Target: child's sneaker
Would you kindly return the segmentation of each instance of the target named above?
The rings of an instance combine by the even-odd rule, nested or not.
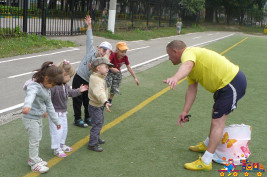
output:
[[[84,123],[88,125],[89,126],[91,126],[91,118],[89,117],[90,118],[85,118],[85,119]]]
[[[42,173],[46,173],[49,169],[49,168],[45,166],[40,163],[36,163],[38,164],[35,164],[31,166],[31,170],[34,172]]]
[[[103,150],[99,145],[95,146],[92,146],[88,145],[88,149],[94,151],[98,152],[102,152]]]
[[[65,152],[71,152],[72,150],[72,148],[64,144],[63,146],[61,143],[61,149]]]
[[[191,146],[190,145],[189,150],[196,152],[205,152],[207,150],[207,146],[204,144],[204,140],[203,142],[201,142],[195,146]]]
[[[44,166],[47,166],[48,163],[45,161],[44,161],[40,158],[39,157],[39,162],[37,162]],[[34,161],[33,163],[31,159],[28,159],[28,165],[31,166],[35,164]]]
[[[105,140],[99,138],[98,141],[99,144],[105,144]]]
[[[54,149],[54,155],[60,158],[62,158],[66,157],[66,155],[62,149],[58,148],[59,149]]]
[[[81,119],[77,120],[74,121],[74,125],[76,125],[76,126],[85,128],[88,127],[88,124],[86,123]]]
[[[186,169],[196,171],[211,171],[212,169],[212,162],[208,165],[207,165],[203,162],[201,157],[199,157],[199,159],[191,163],[186,163],[184,166]]]

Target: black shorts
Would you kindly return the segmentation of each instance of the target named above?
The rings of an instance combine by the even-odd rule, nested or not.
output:
[[[245,95],[247,84],[246,78],[244,74],[240,69],[239,71],[232,81],[229,84],[222,88],[216,91],[213,96],[214,100],[215,104],[214,102],[213,109],[212,118],[215,119],[222,117],[223,115],[227,115],[231,112],[237,107],[237,103],[239,99],[240,99]]]

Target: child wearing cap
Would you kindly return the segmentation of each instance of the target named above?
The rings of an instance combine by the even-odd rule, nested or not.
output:
[[[93,71],[93,72],[90,77],[89,86],[89,90],[88,95],[90,100],[89,103],[89,109],[91,116],[91,123],[92,127],[90,131],[90,137],[88,145],[88,149],[98,152],[102,152],[104,150],[98,145],[103,143],[104,145],[105,141],[100,139],[100,132],[102,128],[104,122],[104,118],[103,111],[105,106],[107,110],[106,111],[111,112],[109,108],[111,105],[108,101],[108,90],[105,79],[104,79],[106,75],[107,76],[109,69],[109,67],[113,66],[113,64],[111,64],[107,58],[103,57],[98,57],[91,63],[91,67]]]
[[[116,51],[110,55],[109,60],[110,58],[110,62],[115,66],[112,68],[110,68],[110,70],[106,78],[108,88],[109,87],[111,87],[110,91],[110,95],[109,102],[111,103],[113,98],[115,94],[120,94],[120,86],[122,78],[121,67],[124,63],[125,64],[129,72],[130,72],[134,79],[137,85],[138,86],[139,86],[139,82],[134,72],[130,66],[130,64],[128,58],[126,54],[128,49],[129,49],[126,43],[124,42],[118,42],[116,46]]]
[[[89,83],[89,78],[91,74],[91,71],[89,67],[90,64],[95,58],[104,56],[108,58],[112,50],[112,45],[108,42],[102,42],[97,48],[97,52],[95,49],[93,45],[93,38],[92,31],[91,20],[90,16],[86,16],[84,21],[88,26],[88,28],[86,32],[87,33],[86,46],[86,54],[80,64],[76,70],[76,74],[74,76],[72,84],[72,88],[75,89],[80,88],[81,85],[88,85]],[[89,101],[88,95],[88,91],[84,91],[80,96],[72,98],[73,100],[74,117],[75,117],[74,121],[74,125],[78,126],[79,127],[86,127],[89,125],[91,125],[90,121],[90,117],[88,109]],[[82,104],[84,107],[84,117],[85,115],[84,122],[81,117],[81,112]]]

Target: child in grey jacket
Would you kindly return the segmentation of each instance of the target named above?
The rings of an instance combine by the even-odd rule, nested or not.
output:
[[[62,85],[63,79],[62,70],[57,67],[51,62],[45,62],[42,66],[32,77],[32,81],[28,82],[23,86],[26,91],[26,95],[22,112],[23,113],[22,120],[25,127],[28,133],[29,139],[29,158],[28,163],[31,167],[32,171],[42,173],[46,172],[50,169],[46,166],[47,162],[43,161],[39,156],[39,145],[42,138],[42,119],[43,115],[47,112],[50,118],[57,127],[57,129],[61,129],[61,125],[59,124],[58,117],[54,109],[53,105],[51,101],[51,94],[50,89],[56,85]]]
[[[79,88],[81,84],[87,85],[89,84],[89,80],[91,73],[91,71],[88,66],[95,58],[100,57],[106,56],[108,58],[112,50],[112,45],[108,42],[104,41],[99,45],[98,46],[96,51],[93,45],[93,38],[91,20],[90,16],[86,16],[84,20],[88,27],[87,31],[86,32],[87,36],[86,41],[86,54],[77,69],[73,79],[72,86],[73,89]],[[73,103],[74,117],[75,117],[74,121],[74,125],[78,126],[79,127],[88,127],[88,125],[91,125],[90,121],[90,117],[88,109],[89,101],[88,95],[88,91],[84,91],[80,96],[73,98]],[[83,104],[84,110],[84,117],[85,115],[84,121],[82,120],[81,115],[81,110]]]
[[[55,86],[55,87],[51,89],[51,96],[52,102],[56,112],[58,114],[60,125],[61,123],[61,129],[57,130],[57,126],[53,123],[52,119],[49,119],[49,123],[51,139],[51,147],[54,151],[54,155],[61,158],[67,157],[66,156],[65,152],[71,152],[72,148],[66,145],[65,146],[65,142],[67,137],[68,128],[67,117],[67,113],[68,97],[75,97],[81,95],[81,93],[88,90],[88,86],[82,84],[79,88],[75,89],[71,89],[67,82],[69,82],[72,76],[74,75],[75,71],[74,67],[66,60],[65,60],[60,63],[59,63],[58,67],[62,69],[63,71],[64,80],[62,85]]]

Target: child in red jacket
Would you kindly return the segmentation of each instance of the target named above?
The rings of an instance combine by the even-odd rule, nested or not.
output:
[[[124,63],[125,64],[129,72],[130,72],[134,79],[137,85],[138,86],[139,86],[139,82],[134,72],[130,66],[130,64],[128,58],[126,54],[128,49],[129,49],[126,43],[124,42],[118,42],[116,46],[116,51],[110,55],[110,62],[115,66],[112,68],[110,68],[109,72],[106,78],[108,88],[109,87],[111,87],[110,91],[110,95],[109,102],[111,103],[113,98],[115,94],[120,94],[120,86],[122,78],[121,67]]]

